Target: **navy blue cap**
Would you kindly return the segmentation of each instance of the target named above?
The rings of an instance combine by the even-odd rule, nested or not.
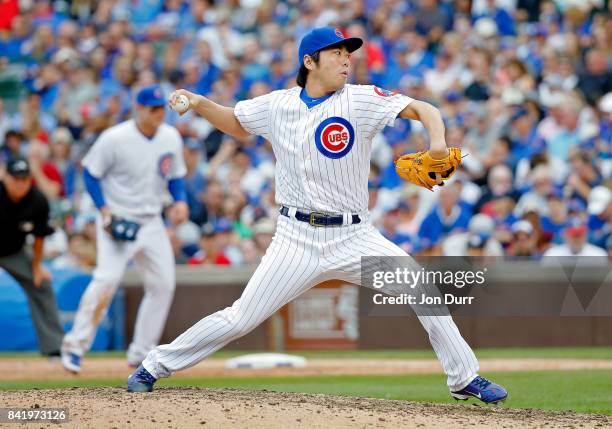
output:
[[[166,104],[166,100],[164,96],[162,88],[158,85],[150,85],[152,86],[143,87],[138,93],[136,99],[137,103],[141,105],[153,107],[159,106],[163,106]]]
[[[363,43],[363,40],[355,37],[345,38],[339,29],[332,27],[321,27],[312,30],[304,36],[299,45],[299,61],[300,65],[303,65],[303,59],[305,55],[312,55],[316,52],[337,45],[342,45],[346,47],[349,52],[353,52],[361,47]]]
[[[7,173],[14,177],[26,177],[30,176],[30,170],[28,162],[25,158],[17,157],[10,160],[7,165]]]
[[[198,244],[192,243],[191,244],[183,245],[181,249],[184,254],[189,257],[193,257],[199,250]]]
[[[529,113],[527,109],[520,107],[511,117],[511,122],[513,122],[524,116],[528,115]]]

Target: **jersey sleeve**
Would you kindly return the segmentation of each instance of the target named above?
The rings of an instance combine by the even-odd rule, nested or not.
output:
[[[171,171],[169,177],[171,179],[181,178],[185,176],[187,172],[183,154],[183,141],[177,129],[172,129],[173,133],[175,137],[174,161],[172,164]]]
[[[91,175],[99,179],[103,178],[109,171],[113,163],[114,153],[113,141],[108,132],[103,132],[94,143],[85,156],[82,161],[82,166],[89,171]]]
[[[387,126],[392,126],[402,110],[414,100],[407,96],[371,85],[356,86],[353,94],[354,112],[360,125],[365,128],[369,136],[372,137]]]
[[[270,134],[270,109],[273,93],[269,93],[255,98],[238,102],[234,109],[234,114],[244,129],[248,132],[252,134],[261,136],[269,140]]]

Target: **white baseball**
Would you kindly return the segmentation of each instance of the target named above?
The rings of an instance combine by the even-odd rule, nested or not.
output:
[[[178,97],[172,105],[172,109],[181,114],[187,111],[188,110],[190,105],[189,100],[184,94],[182,94],[178,96]]]

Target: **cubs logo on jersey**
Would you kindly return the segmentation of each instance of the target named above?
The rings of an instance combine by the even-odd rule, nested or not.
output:
[[[325,156],[329,158],[336,159],[346,156],[350,151],[354,143],[355,135],[353,127],[349,121],[341,117],[330,117],[320,123],[315,132],[315,141],[317,149]]]
[[[374,92],[378,95],[384,97],[390,97],[397,94],[397,92],[394,92],[374,86]]]
[[[168,178],[172,165],[174,155],[171,153],[164,153],[160,158],[158,162],[158,172],[162,178]]]

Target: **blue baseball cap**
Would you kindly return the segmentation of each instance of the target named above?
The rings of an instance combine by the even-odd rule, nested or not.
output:
[[[461,96],[456,90],[452,90],[448,92],[447,91],[445,98],[447,102],[449,102],[453,103],[461,100]]]
[[[521,106],[511,117],[511,122],[513,122],[529,114],[528,110],[522,107]]]
[[[312,55],[316,52],[337,45],[342,45],[346,47],[349,52],[353,52],[361,47],[363,43],[362,39],[355,37],[345,38],[341,31],[339,29],[332,27],[324,27],[314,29],[307,33],[300,42],[299,49],[299,61],[300,65],[303,65],[303,59],[305,55]]]
[[[141,105],[153,107],[160,106],[164,106],[166,102],[161,86],[157,85],[150,85],[142,88],[138,93],[136,99],[137,103]]]
[[[233,228],[231,223],[227,220],[223,218],[219,218],[216,222],[214,226],[214,230],[216,233],[223,232],[228,232],[232,231]]]

